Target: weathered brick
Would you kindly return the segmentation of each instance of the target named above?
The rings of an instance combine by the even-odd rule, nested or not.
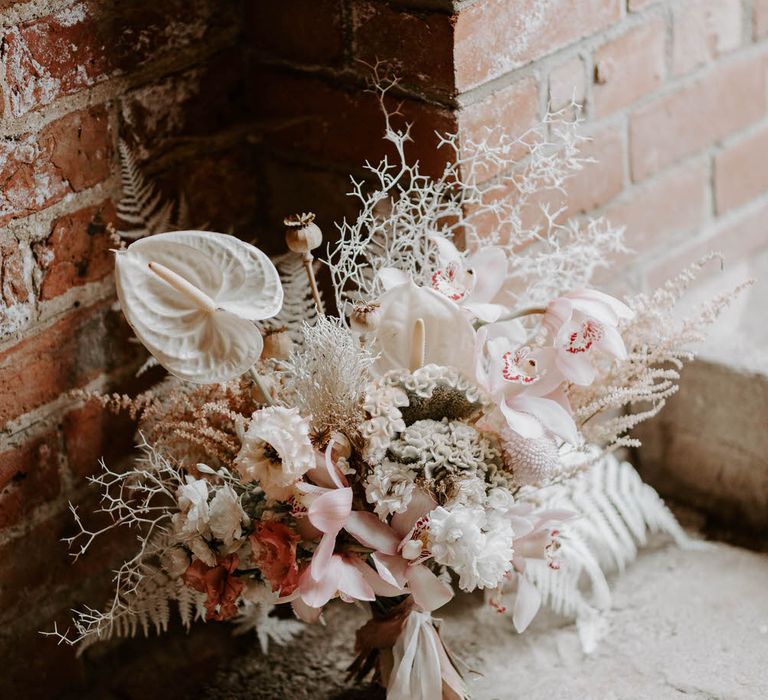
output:
[[[754,0],[753,9],[753,35],[756,40],[761,39],[768,35],[768,0]]]
[[[625,149],[622,125],[610,124],[605,126],[589,129],[584,133],[592,139],[581,147],[581,156],[595,161],[584,165],[582,170],[574,174],[565,184],[567,195],[566,203],[567,207],[566,212],[568,216],[589,212],[602,206],[619,194],[624,189],[625,157]]]
[[[742,38],[742,0],[688,0],[688,2],[673,6],[673,23],[672,70],[674,74],[684,74],[739,46]]]
[[[121,136],[129,145],[134,156],[139,162],[157,158],[186,139],[203,137],[220,132],[241,121],[246,109],[246,69],[241,50],[229,49],[218,53],[201,64],[182,72],[158,78],[129,92],[120,99]]]
[[[451,16],[443,13],[410,11],[369,0],[359,0],[352,5],[353,43],[354,58],[368,65],[363,68],[369,72],[368,66],[375,65],[379,61],[405,85],[414,85],[429,92],[454,93],[453,47],[453,21]]]
[[[739,60],[716,66],[696,81],[639,109],[630,119],[631,159],[633,179],[640,180],[687,155],[697,152],[728,135],[760,119],[766,112],[765,74],[763,68],[763,58],[758,56]]]
[[[535,0],[489,0],[472,4],[457,15],[455,31],[455,57],[457,89],[461,91],[476,86],[581,39],[604,29],[620,19],[623,0],[554,0],[548,3],[542,3]]]
[[[60,445],[55,431],[35,438],[23,445],[0,453],[0,529],[15,525],[23,518],[27,516],[38,506],[54,498],[60,491],[59,464]]]
[[[576,56],[554,68],[551,72],[549,78],[549,102],[551,109],[558,110],[570,105],[572,101],[578,104],[584,104],[586,92],[586,77],[584,63],[580,57]]]
[[[595,52],[594,63],[594,80],[593,97],[597,114],[603,116],[618,110],[658,88],[662,83],[665,71],[665,58],[666,26],[663,19],[653,15],[646,23],[632,29],[615,39],[603,45]]]
[[[42,301],[64,294],[68,289],[102,279],[113,271],[113,254],[109,251],[113,245],[107,229],[107,223],[117,224],[116,210],[110,200],[99,205],[88,207],[56,219],[53,223],[50,235],[43,241],[35,246],[34,251],[40,268],[43,272],[39,296]]]
[[[0,38],[4,51],[4,65],[12,114],[19,116],[48,104],[59,97],[76,93],[112,76],[132,70],[153,59],[176,52],[195,43],[205,41],[210,33],[223,24],[231,23],[234,7],[220,6],[214,11],[214,5],[204,0],[170,0],[160,3],[143,0],[99,6],[75,0],[58,11],[20,25],[8,28]]]
[[[40,210],[60,200],[70,193],[81,191],[102,181],[109,176],[111,149],[107,111],[102,105],[68,115],[49,124],[40,133],[23,135],[17,139],[8,138],[0,140],[0,227],[10,219]]]
[[[32,255],[26,243],[21,243],[9,233],[0,233],[0,336],[13,332],[29,318],[30,306],[33,301],[32,276]]]
[[[463,144],[472,141],[476,143],[489,138],[492,142],[499,136],[499,130],[509,137],[521,136],[536,123],[539,110],[538,85],[535,78],[527,77],[511,85],[494,92],[480,101],[465,106],[458,113],[459,133]],[[495,173],[489,170],[486,176],[491,177]],[[521,156],[524,151],[519,152]]]
[[[253,146],[247,143],[236,142],[224,149],[211,148],[191,159],[183,159],[153,178],[164,192],[183,196],[188,204],[188,221],[183,225],[195,228],[203,227],[215,231],[232,230],[247,237],[252,235],[253,228],[260,220],[260,194],[257,182],[257,165]]]
[[[686,241],[653,263],[647,271],[646,282],[651,288],[657,287],[670,279],[686,267],[712,252],[721,252],[724,258],[724,265],[731,267],[741,261],[747,260],[765,251],[765,223],[768,219],[768,205],[763,205],[733,220],[719,221],[714,229],[705,235],[690,241]],[[763,283],[758,279],[758,285]]]
[[[286,0],[279,2],[246,2],[246,36],[258,52],[270,58],[278,57],[304,64],[339,65],[344,59],[344,34],[342,18],[342,2],[338,0]]]
[[[94,474],[99,468],[99,460],[103,458],[107,464],[112,465],[122,456],[130,452],[136,427],[126,412],[118,413],[104,407],[95,400],[66,413],[62,421],[64,447],[68,467],[76,475],[84,477]]]
[[[109,311],[109,304],[84,308],[68,314],[40,333],[27,337],[21,342],[0,354],[0,425],[46,403],[51,401],[67,390],[81,386],[103,373],[127,362],[137,350],[126,342],[126,332],[118,317]]]
[[[362,166],[365,161],[377,162],[386,155],[394,157],[394,149],[384,139],[384,120],[377,97],[369,93],[361,93],[357,87],[347,89],[318,78],[275,70],[255,70],[250,82],[254,86],[253,107],[266,123],[261,138],[271,148],[330,163],[339,164],[348,169]],[[402,129],[406,122],[412,123],[411,142],[406,145],[406,155],[412,161],[419,160],[423,172],[438,174],[442,172],[448,153],[437,150],[438,139],[434,132],[454,132],[456,128],[454,116],[447,109],[413,99],[400,100],[389,94],[385,102],[390,113],[400,107],[400,115],[393,117],[393,126]]]
[[[613,224],[626,226],[626,242],[629,248],[640,254],[645,254],[656,248],[670,245],[670,241],[685,233],[697,230],[704,220],[707,206],[707,195],[709,183],[709,168],[707,163],[696,162],[677,167],[660,174],[652,180],[634,188],[618,201],[607,208],[606,216]]]
[[[757,132],[730,145],[715,157],[715,192],[717,212],[721,214],[765,193],[768,188],[768,164],[765,155],[768,151],[768,128],[762,128]]]

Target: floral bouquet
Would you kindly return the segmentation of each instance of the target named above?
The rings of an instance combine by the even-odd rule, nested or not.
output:
[[[692,276],[693,269],[655,293],[621,300],[588,286],[591,277],[621,245],[621,233],[602,220],[558,224],[559,212],[541,204],[539,225],[526,225],[533,197],[559,193],[568,174],[583,167],[576,124],[566,113],[549,114],[544,123],[519,139],[491,131],[479,142],[440,141],[449,154],[442,177],[429,178],[405,157],[410,130],[393,126],[397,114],[386,112],[386,138],[398,157],[368,166],[369,178],[353,185],[361,210],[356,220],[343,223],[320,261],[314,258],[324,238],[311,213],[285,219],[288,253],[272,261],[261,250],[230,235],[192,230],[159,233],[158,199],[124,149],[122,218],[135,226],[121,233],[116,257],[116,283],[120,305],[136,336],[170,376],[144,395],[98,397],[105,403],[138,417],[140,457],[122,472],[105,466],[92,480],[103,489],[102,510],[112,518],[102,530],[90,530],[72,508],[81,532],[70,540],[78,557],[100,533],[122,525],[138,529],[138,551],[115,572],[115,594],[106,609],[76,612],[74,633],[54,634],[81,647],[109,637],[168,627],[172,601],[186,626],[195,618],[236,621],[239,630],[257,630],[260,642],[288,643],[304,624],[318,622],[331,601],[368,604],[372,619],[358,631],[352,675],[381,682],[392,700],[469,697],[459,664],[445,649],[434,614],[459,591],[484,590],[488,603],[522,633],[543,604],[575,618],[585,650],[595,647],[609,601],[604,572],[629,562],[650,531],[665,531],[684,544],[685,535],[655,492],[611,452],[637,443],[625,433],[658,410],[673,391],[686,347],[728,299],[716,299],[689,321],[675,321],[670,310]],[[332,299],[323,299],[315,274],[325,276]]]

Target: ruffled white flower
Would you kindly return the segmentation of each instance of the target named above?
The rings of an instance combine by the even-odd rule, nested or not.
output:
[[[314,449],[309,438],[309,422],[300,416],[298,410],[281,407],[268,407],[255,412],[244,435],[242,447],[235,461],[236,466],[243,479],[247,481],[257,481],[268,497],[278,500],[285,500],[291,494],[291,486],[315,465]]]
[[[474,476],[472,477],[462,478],[454,482],[457,492],[453,500],[456,503],[467,506],[482,506],[486,500],[486,491],[487,485],[484,479]]]
[[[510,522],[502,518],[493,518],[493,522],[489,524],[485,509],[479,506],[468,506],[456,504],[448,508],[438,507],[430,513],[428,526],[429,550],[437,563],[450,567],[459,575],[459,585],[463,590],[471,591],[477,588],[494,588],[500,584],[504,576],[512,567],[514,533]]]
[[[231,486],[225,485],[217,491],[209,506],[209,523],[211,534],[228,548],[242,538],[242,523],[248,519],[240,504],[239,498]]]
[[[382,463],[375,465],[366,480],[366,498],[374,507],[375,512],[383,521],[391,514],[404,512],[411,500],[415,487],[416,472],[405,465],[385,459]]]
[[[177,499],[180,512],[175,517],[176,531],[184,537],[193,537],[197,535],[205,535],[209,533],[209,520],[210,516],[208,504],[208,482],[202,479],[196,479],[188,474],[185,478],[186,482],[178,488]]]
[[[405,427],[400,408],[408,405],[408,398],[405,392],[400,388],[372,382],[365,390],[363,408],[370,417],[360,425],[360,433],[366,441],[365,456],[371,461],[380,460],[384,455],[392,438],[399,432],[403,431]]]
[[[509,490],[499,487],[494,487],[488,491],[485,503],[486,509],[502,513],[506,513],[511,509],[515,502],[513,497]]]

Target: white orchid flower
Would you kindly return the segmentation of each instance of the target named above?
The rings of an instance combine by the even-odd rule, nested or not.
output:
[[[216,383],[235,378],[250,368],[261,355],[263,344],[261,333],[253,322],[274,316],[282,308],[283,292],[278,273],[271,261],[261,250],[230,235],[201,231],[179,231],[159,234],[136,241],[116,255],[116,281],[118,297],[127,320],[137,336],[163,367],[180,378],[197,383]]]
[[[551,302],[547,307],[543,321],[550,333],[556,352],[556,366],[565,378],[579,385],[589,385],[596,379],[597,371],[593,362],[595,354],[600,353],[622,360],[626,359],[627,353],[623,339],[618,330],[619,320],[632,318],[634,314],[630,308],[616,298],[595,290],[586,289],[566,294]]]
[[[444,236],[430,235],[430,239],[437,248],[441,267],[431,275],[431,288],[464,309],[472,317],[488,323],[495,322],[508,310],[506,306],[494,302],[501,291],[508,275],[508,262],[506,253],[502,248],[495,246],[484,247],[469,255],[464,255]],[[395,268],[382,268],[377,276],[385,290],[389,290],[413,280],[410,275]]]
[[[441,266],[432,276],[432,288],[441,293],[465,309],[473,316],[484,322],[496,322],[507,309],[504,305],[493,303],[506,281],[508,270],[508,262],[506,253],[502,248],[495,246],[487,246],[465,256],[455,246],[452,242],[441,236],[430,236],[438,250]]]

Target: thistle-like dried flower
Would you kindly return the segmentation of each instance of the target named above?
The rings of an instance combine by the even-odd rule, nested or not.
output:
[[[354,439],[365,416],[362,403],[364,387],[370,381],[370,368],[374,360],[369,352],[357,344],[352,335],[339,320],[322,316],[314,326],[304,325],[304,344],[293,352],[287,364],[284,398],[286,404],[298,407],[303,415],[310,417],[313,435],[324,435],[329,437],[335,430]]]
[[[318,225],[314,223],[315,218],[315,214],[311,212],[293,214],[285,218],[283,222],[286,228],[286,242],[290,250],[297,253],[306,254],[320,246],[323,239],[322,233]]]
[[[505,468],[512,473],[515,483],[521,486],[535,484],[548,481],[559,471],[560,465],[558,449],[554,441],[549,436],[527,439],[510,430],[504,430],[501,434]]]

